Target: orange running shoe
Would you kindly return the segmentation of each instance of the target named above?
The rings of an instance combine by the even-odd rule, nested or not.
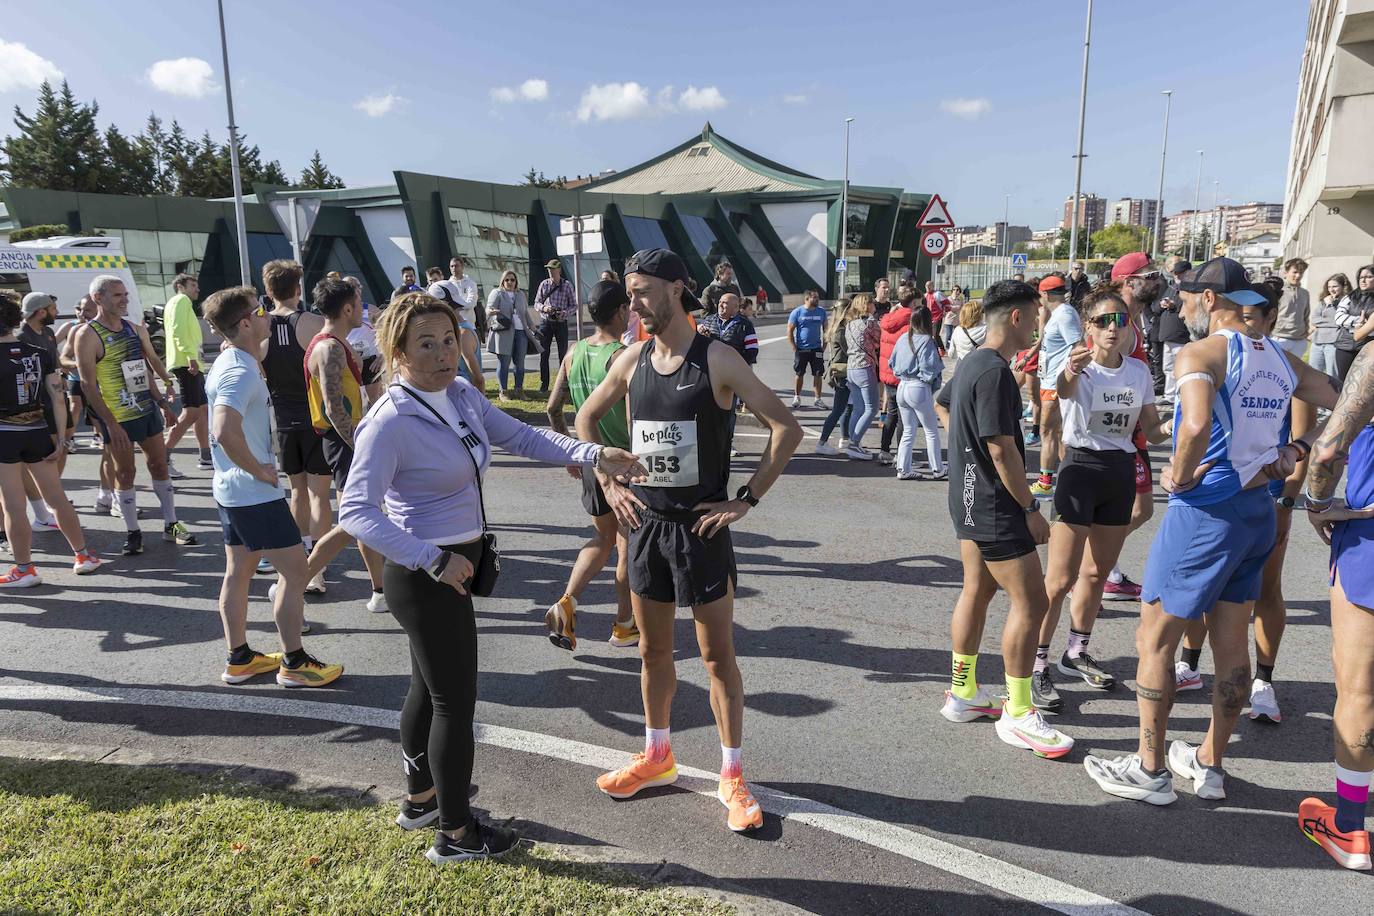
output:
[[[763,825],[762,809],[753,796],[741,776],[721,780],[718,789],[718,799],[728,808],[727,823],[731,831],[742,832],[757,829]]]
[[[676,783],[678,775],[673,754],[670,750],[662,760],[650,760],[643,754],[635,754],[630,764],[618,770],[597,777],[597,787],[604,793],[616,799],[628,799],[644,789]]]
[[[1300,827],[1305,835],[1320,846],[1344,868],[1355,870],[1371,870],[1371,850],[1368,831],[1361,830],[1343,833],[1335,827],[1335,808],[1314,797],[1308,797],[1300,803],[1298,816]]]
[[[554,646],[572,651],[576,648],[576,600],[568,595],[564,595],[546,611],[546,625],[549,631],[549,640]]]

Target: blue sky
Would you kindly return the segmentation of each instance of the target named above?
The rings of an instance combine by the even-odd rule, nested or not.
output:
[[[444,3],[427,0],[351,2],[226,0],[236,117],[248,137],[295,175],[316,148],[349,184],[389,183],[394,168],[513,183],[529,167],[566,175],[630,166],[690,137],[709,119],[726,138],[823,178],[843,173],[843,119],[852,115],[851,181],[942,193],[960,224],[1000,220],[1007,193],[1012,222],[1050,226],[1071,190],[1086,3],[1081,0],[987,0],[836,3],[702,0],[690,4]],[[1164,88],[1174,90],[1165,191],[1166,213],[1192,205],[1198,148],[1206,148],[1202,200],[1208,206],[1218,179],[1222,201],[1281,200],[1308,5],[1297,0],[1249,0],[1245,4],[1163,0],[1147,4],[1096,0],[1089,90],[1084,190],[1112,197],[1154,195],[1158,178]],[[227,133],[214,2],[33,3],[0,22],[0,106],[31,109],[36,77],[61,71],[81,99],[100,101],[102,120],[135,130],[151,109],[197,133]]]

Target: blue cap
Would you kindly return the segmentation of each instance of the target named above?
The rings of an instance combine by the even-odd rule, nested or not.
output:
[[[1258,306],[1267,304],[1267,297],[1252,288],[1243,266],[1230,258],[1220,257],[1208,261],[1187,272],[1179,280],[1177,286],[1180,291],[1195,293],[1210,290],[1238,305]]]

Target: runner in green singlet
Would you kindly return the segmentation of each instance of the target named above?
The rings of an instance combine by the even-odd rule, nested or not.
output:
[[[613,547],[618,551],[615,578],[617,614],[609,641],[614,647],[636,646],[640,636],[633,619],[630,600],[626,533],[619,525],[594,475],[571,466],[568,473],[582,482],[584,508],[593,519],[594,534],[580,550],[563,595],[545,614],[552,644],[570,650],[576,647],[576,611],[578,598],[594,576],[607,564]],[[623,285],[603,280],[592,289],[588,308],[596,329],[591,337],[578,341],[562,363],[546,410],[553,429],[569,435],[563,408],[569,401],[576,412],[606,375],[611,364],[625,348],[620,339],[627,327],[629,298]],[[629,450],[629,432],[625,403],[621,401],[597,423],[602,443]]]

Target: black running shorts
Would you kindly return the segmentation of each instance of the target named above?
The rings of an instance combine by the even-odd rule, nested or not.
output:
[[[1065,450],[1065,457],[1059,469],[1054,501],[1059,520],[1067,524],[1085,526],[1095,525],[1124,526],[1130,524],[1136,493],[1137,453],[1117,450],[1091,450],[1068,446]]]
[[[281,549],[301,545],[301,535],[285,498],[280,498],[263,504],[229,507],[217,504],[225,544],[229,546],[242,546],[252,552]]]
[[[312,429],[288,431],[278,431],[276,435],[284,473],[289,477],[305,473],[322,476],[331,476],[331,468],[325,457],[322,438]]]
[[[34,464],[42,461],[56,450],[52,440],[52,434],[47,428],[0,432],[0,464]]]
[[[207,406],[208,402],[206,394],[204,374],[200,372],[192,373],[188,367],[180,367],[172,370],[177,380],[181,398],[181,404],[183,408],[195,408]]]
[[[794,355],[794,372],[797,377],[803,377],[809,368],[811,375],[816,378],[821,377],[824,369],[824,362],[821,351],[807,350],[797,350]]]
[[[647,510],[640,510],[642,525],[629,533],[629,584],[632,592],[652,601],[673,604],[678,607],[693,607],[708,604],[724,597],[737,585],[737,570],[731,535],[728,527],[707,540],[690,531],[698,515],[669,518]]]
[[[582,504],[588,515],[597,518],[607,515],[613,511],[606,499],[603,489],[595,475],[590,467],[583,467],[581,472],[582,494]]]
[[[336,488],[341,495],[345,488],[354,453],[353,449],[332,429],[321,437],[325,459],[329,466]]]

